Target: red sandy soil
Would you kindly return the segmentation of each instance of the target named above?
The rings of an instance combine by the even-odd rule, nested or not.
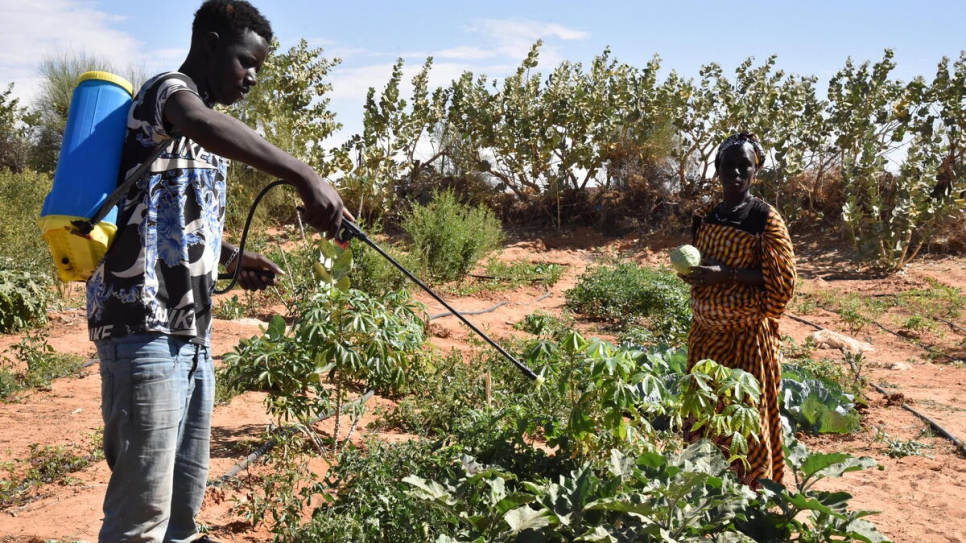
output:
[[[810,449],[872,456],[884,469],[851,473],[824,483],[823,488],[852,492],[852,508],[882,511],[869,519],[897,543],[966,543],[966,457],[947,439],[922,435],[926,423],[902,407],[903,403],[928,416],[960,439],[966,439],[966,367],[955,359],[966,359],[964,322],[936,325],[927,331],[903,330],[901,310],[894,310],[877,319],[888,329],[910,337],[900,337],[873,325],[864,326],[853,336],[875,348],[866,354],[862,370],[870,383],[880,385],[890,398],[870,386],[866,393],[871,405],[863,414],[863,432],[843,437],[803,437]],[[574,286],[586,267],[603,256],[621,253],[653,265],[665,264],[667,251],[685,240],[678,237],[605,238],[595,232],[579,230],[570,234],[519,237],[507,244],[498,258],[558,263],[568,267],[564,277],[548,293],[534,287],[448,299],[452,306],[466,312],[489,309],[500,302],[507,302],[491,312],[467,317],[495,339],[521,333],[511,327],[536,310],[557,314],[564,310],[564,292]],[[30,446],[85,444],[102,426],[99,410],[100,382],[95,361],[77,377],[59,379],[46,389],[26,392],[10,403],[0,403],[3,443],[0,447],[0,463],[29,457]],[[29,503],[0,511],[0,543],[95,541],[101,517],[101,501],[109,472],[102,460],[72,475],[69,484],[43,485]],[[928,279],[966,290],[966,259],[924,256],[896,275],[875,276],[853,269],[840,250],[821,249],[812,240],[796,240],[801,293],[827,289],[873,296],[929,287]],[[215,409],[211,477],[215,479],[230,471],[254,445],[263,442],[271,420],[258,393],[246,393]],[[81,288],[74,284],[63,307],[52,311],[47,329],[50,344],[55,350],[94,359],[94,347],[87,340]],[[232,508],[233,490],[226,487],[212,490],[200,518],[216,538],[230,542],[258,542],[272,539],[267,530],[250,528]],[[807,314],[798,313],[805,306],[794,300],[780,325],[800,346],[816,328],[802,320],[848,336],[850,329],[837,315],[816,307]],[[241,339],[259,333],[258,320],[215,321],[213,346],[217,361]],[[432,321],[433,343],[443,349],[466,348],[471,331],[450,316]],[[894,439],[914,439],[931,446],[924,456],[893,459],[885,454],[885,444],[874,439],[877,429]],[[368,414],[352,435],[354,442],[373,432],[365,428],[377,406],[390,403],[375,397],[367,406]],[[432,316],[446,309],[423,293],[417,294]],[[845,364],[841,352],[822,348],[811,355],[817,359],[827,357]],[[953,357],[933,357],[912,342],[939,347]],[[23,335],[0,336],[0,351],[20,341]],[[319,424],[321,433],[333,432],[332,424],[328,421]],[[315,471],[324,471],[326,462],[318,459]],[[387,439],[402,439],[406,436],[380,435]],[[587,335],[602,335],[587,327]]]

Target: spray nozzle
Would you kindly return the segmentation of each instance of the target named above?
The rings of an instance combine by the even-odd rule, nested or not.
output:
[[[347,220],[343,220],[334,241],[342,250],[347,249],[350,241],[354,238],[365,239],[365,234],[353,223]]]

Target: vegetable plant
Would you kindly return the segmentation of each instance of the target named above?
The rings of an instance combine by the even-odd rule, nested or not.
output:
[[[347,277],[353,263],[351,250],[340,250],[328,240],[319,241],[319,260],[313,267],[318,283],[316,289],[298,302],[293,323],[289,327],[280,315],[273,316],[262,336],[243,340],[225,358],[227,366],[223,376],[236,388],[268,391],[266,402],[270,413],[283,419],[306,424],[330,409],[336,409],[336,437],[341,425],[341,411],[349,386],[358,385],[391,395],[404,392],[419,376],[427,353],[423,348],[425,340],[425,322],[421,306],[410,299],[408,291],[392,292],[376,297],[351,288]]]

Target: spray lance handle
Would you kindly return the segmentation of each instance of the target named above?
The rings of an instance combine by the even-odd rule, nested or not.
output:
[[[344,250],[348,248],[351,239],[358,238],[364,241],[367,239],[366,234],[354,223],[345,219],[344,218],[334,240],[337,245]]]

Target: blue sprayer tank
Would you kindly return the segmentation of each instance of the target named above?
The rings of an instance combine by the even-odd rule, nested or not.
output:
[[[132,100],[133,87],[127,80],[107,72],[93,71],[82,74],[73,93],[61,149],[51,191],[45,199],[38,223],[49,246],[62,281],[86,280],[94,271],[106,252],[116,231],[117,209],[112,210],[89,234],[81,235],[72,226],[71,222],[91,218],[100,208],[111,193],[117,188],[121,157],[128,115]]]

